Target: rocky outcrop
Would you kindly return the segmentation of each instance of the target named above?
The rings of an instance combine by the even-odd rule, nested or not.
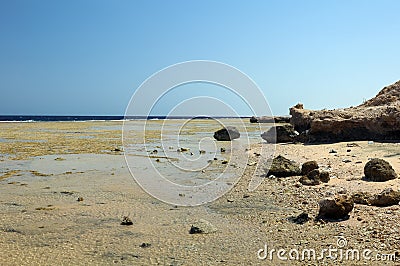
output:
[[[219,130],[214,133],[214,138],[219,141],[228,141],[239,138],[240,136],[240,134],[237,128],[232,126],[228,126]]]
[[[267,131],[261,134],[261,137],[265,140],[270,143],[281,143],[294,142],[299,134],[300,133],[296,132],[291,124],[282,124],[284,125],[279,125],[272,127]]]
[[[382,89],[377,96],[356,107],[352,107],[343,109],[314,111],[304,109],[303,104],[298,104],[290,109],[291,123],[298,132],[306,132],[308,142],[331,142],[361,140],[381,140],[400,141],[400,81],[395,83]]]
[[[396,179],[397,175],[391,165],[386,161],[382,159],[376,158],[374,158],[369,161],[366,164],[364,168],[364,175],[365,175],[364,179],[368,181],[381,182],[387,181],[389,180]]]

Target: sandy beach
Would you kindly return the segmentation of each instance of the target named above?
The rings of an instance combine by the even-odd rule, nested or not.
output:
[[[256,138],[257,128],[246,120],[245,124],[253,139],[247,152],[249,160],[238,183],[227,193],[215,201],[196,207],[175,206],[162,202],[143,191],[131,175],[125,160],[121,137],[122,121],[6,123],[0,123],[0,265],[9,265],[206,265],[381,265],[385,263],[395,265],[400,263],[399,205],[380,207],[356,204],[348,220],[325,222],[313,219],[318,215],[318,201],[323,197],[341,194],[350,194],[361,191],[375,193],[387,188],[400,190],[400,179],[383,182],[369,182],[362,180],[364,164],[371,158],[382,158],[389,162],[396,172],[400,175],[400,144],[365,141],[315,145],[297,144],[276,144],[275,155],[282,155],[301,164],[310,160],[316,160],[321,168],[330,173],[331,181],[315,186],[302,186],[298,176],[283,178],[264,178],[260,186],[250,193],[247,188],[259,159],[259,152],[265,143],[261,138]],[[353,260],[325,258],[318,260],[300,260],[282,261],[274,254],[273,258],[260,259],[260,249],[298,249],[314,249],[319,253],[322,249],[337,248],[338,239],[346,239],[346,244],[342,249],[372,250],[373,260]],[[206,220],[215,228],[215,232],[204,234],[189,234],[192,225],[201,219]],[[223,154],[218,154],[208,173],[218,172],[221,167],[231,167],[230,162],[225,166],[222,161],[229,159],[229,150]],[[218,125],[205,121],[197,121],[196,129],[202,134],[212,136]],[[292,223],[291,218],[305,212],[312,218],[304,224]],[[395,261],[383,262],[377,259],[377,254],[396,254]],[[121,219],[126,216],[132,220],[132,226],[121,225]],[[136,138],[143,138],[142,132],[137,132]],[[160,166],[168,163],[161,157]],[[152,121],[156,126],[163,121]],[[180,147],[172,146],[174,151]]]

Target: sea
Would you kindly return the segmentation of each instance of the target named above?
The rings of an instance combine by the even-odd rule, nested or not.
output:
[[[102,116],[94,115],[90,116],[76,115],[0,115],[0,121],[3,122],[51,122],[84,121],[109,121],[132,120],[154,120],[177,119],[209,119],[232,118],[236,118],[238,117],[233,117],[217,116],[213,117],[203,116],[198,116],[194,117],[190,116]],[[248,117],[239,117],[242,118],[250,118]]]

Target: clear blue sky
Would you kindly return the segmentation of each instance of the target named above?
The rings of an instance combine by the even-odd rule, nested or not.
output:
[[[46,114],[119,115],[123,114],[133,92],[148,76],[169,65],[188,60],[203,59],[224,62],[241,70],[250,76],[265,93],[274,114],[287,114],[289,107],[299,102],[312,109],[337,108],[360,104],[364,98],[372,98],[382,87],[400,79],[400,1],[367,1],[202,1],[104,1],[96,0],[90,1],[0,0],[0,114]]]

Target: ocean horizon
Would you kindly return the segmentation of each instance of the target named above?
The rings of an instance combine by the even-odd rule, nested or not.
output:
[[[181,119],[222,119],[237,118],[239,117],[221,116],[164,116],[121,116],[113,115],[115,116],[93,115],[0,115],[0,122],[56,122],[79,121],[111,121],[134,120],[148,120]],[[250,118],[250,116],[244,116],[238,118]]]

